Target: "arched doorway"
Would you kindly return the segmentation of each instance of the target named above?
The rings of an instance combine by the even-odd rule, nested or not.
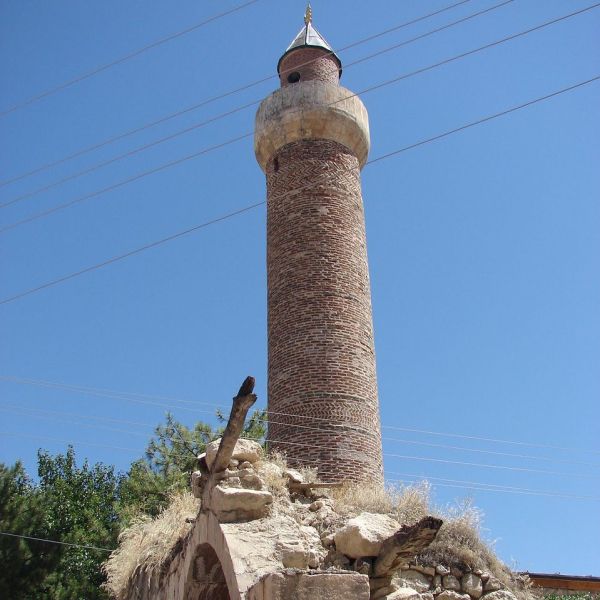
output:
[[[184,596],[184,600],[231,600],[231,598],[221,563],[215,551],[209,544],[206,543],[201,545],[196,549],[194,557],[190,565]]]

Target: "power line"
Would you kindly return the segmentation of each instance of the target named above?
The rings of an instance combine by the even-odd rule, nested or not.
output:
[[[254,132],[249,132],[215,145],[208,147],[196,152],[162,164],[154,168],[142,172],[101,189],[94,192],[77,197],[71,200],[34,214],[21,220],[0,228],[0,234],[17,227],[54,213],[63,210],[87,200],[94,198],[148,176],[188,161],[241,140],[251,137]]]
[[[108,138],[103,141],[84,148],[60,159],[47,163],[20,175],[0,182],[1,187],[60,164],[135,134],[182,115],[196,110],[209,104],[253,87],[277,77],[277,75],[269,75],[262,78],[207,99],[198,103],[162,117],[157,120]],[[462,0],[436,11],[405,22],[352,43],[337,50],[338,53],[367,42],[434,16],[471,1],[472,0]],[[299,66],[305,66],[318,59],[312,59]]]
[[[48,436],[27,434],[19,432],[12,432],[0,431],[0,436],[20,437],[34,439],[40,439],[73,445],[79,445],[104,448],[137,453],[141,452],[139,448],[131,448],[111,445],[86,441],[67,440],[63,438],[59,438]]]
[[[156,173],[224,147],[254,135],[255,131],[252,131],[177,159],[163,164],[91,193],[83,195],[40,212],[0,228],[0,234],[43,217],[65,209],[123,186],[142,178]],[[329,103],[328,106],[383,88],[409,78],[480,52],[531,33],[600,6],[600,2],[591,6],[546,22],[536,26],[452,57],[366,88],[343,98]]]
[[[211,407],[216,410],[226,411],[227,407],[218,404],[175,398],[168,396],[145,394],[137,392],[128,392],[48,381],[28,378],[0,375],[0,381],[54,389],[61,389],[72,392],[88,394],[143,403],[176,410],[186,410],[194,412],[206,412],[183,406],[151,402],[146,400],[160,400],[173,403],[179,403]],[[456,433],[436,431],[389,425],[381,425],[381,429],[397,430],[423,434],[508,444],[524,445],[539,448],[591,454],[598,454],[595,450],[556,446],[511,440],[492,438]],[[268,416],[274,415],[299,419],[310,422],[320,422],[327,423],[328,427],[324,428],[276,421],[268,418],[260,418],[261,421],[268,422],[315,431],[324,431],[339,432],[332,423],[331,419],[278,411],[271,411],[266,408],[256,407],[257,412],[267,411]],[[545,458],[517,454],[501,453],[518,458]],[[579,464],[596,465],[579,461],[568,461]],[[394,438],[383,437],[388,441],[398,441]],[[439,445],[444,448],[455,449],[451,446]],[[123,421],[112,419],[117,422]]]
[[[439,432],[423,429],[402,427],[390,426],[386,428],[401,431],[418,433],[439,436],[490,442],[541,448],[573,452],[584,452],[594,454],[600,454],[600,451],[590,450],[580,450],[568,447],[553,445],[528,442],[502,439],[460,434],[449,432]]]
[[[383,452],[383,456],[404,458],[465,465],[491,468],[504,469],[512,471],[523,471],[566,476],[592,478],[594,477],[575,473],[566,473],[550,471],[543,471],[514,467],[506,467],[498,465],[485,465],[444,460],[440,459],[432,459],[424,457],[405,456]],[[84,442],[42,435],[32,435],[19,432],[0,432],[0,435],[38,439],[42,439],[69,444],[73,446],[78,445],[106,448],[130,452],[141,452],[138,449],[91,442]],[[267,440],[267,443],[273,443],[299,447],[315,449],[330,450],[330,447],[318,446],[311,444],[303,444],[295,442],[290,442],[282,440]],[[588,496],[586,499],[595,499]],[[514,486],[501,486],[509,488]],[[485,485],[495,485],[493,484],[482,484]]]
[[[136,394],[76,386],[51,382],[40,380],[30,380],[7,376],[0,376],[0,380],[14,383],[32,385],[42,387],[63,389],[68,391],[128,401],[129,402],[153,406],[170,409],[204,413],[205,411],[187,406],[180,406],[152,401],[155,400],[166,400],[170,402],[175,402],[219,408],[219,406],[211,403],[196,401],[189,401],[150,395]]]
[[[455,487],[471,488],[476,485],[477,487],[473,489],[480,489],[484,491],[514,491],[514,493],[518,493],[565,498],[600,501],[600,497],[565,494],[560,492],[556,492],[511,486],[468,481],[412,474],[390,471],[386,471],[386,473],[399,476],[428,480],[446,482],[463,485]],[[389,481],[402,481],[400,480],[386,479]],[[435,485],[443,485],[439,483]]]
[[[140,436],[147,438],[148,434],[143,432],[119,429],[102,425],[85,423],[80,421],[66,420],[62,417],[54,416],[46,414],[36,414],[35,409],[19,408],[15,408],[3,406],[0,405],[0,411],[9,412],[29,417],[54,421],[59,421],[64,424],[75,425],[80,427],[84,427],[117,433],[121,433],[129,435]],[[86,418],[84,416],[77,418]]]
[[[89,272],[99,269],[150,249],[159,246],[197,231],[211,225],[228,219],[253,209],[266,203],[265,201],[260,201],[237,210],[170,235],[127,252],[61,277],[0,300],[0,305],[7,304],[29,295],[72,279]],[[418,147],[517,111],[597,81],[600,79],[600,75],[588,79],[505,110],[420,141],[391,152],[367,162],[365,166],[381,161]],[[318,181],[285,193],[286,196],[323,183]]]
[[[92,425],[75,421],[68,421],[64,419],[65,416],[80,419],[98,420],[121,424],[151,427],[156,427],[149,423],[142,423],[126,420],[86,415],[87,414],[23,407],[14,405],[0,404],[0,411],[10,412],[21,415],[32,416],[39,419],[58,420],[62,423],[67,423],[77,425],[82,425],[86,427],[146,437],[148,433],[136,432],[99,425]],[[408,444],[477,453],[483,453],[513,458],[583,465],[596,467],[600,465],[584,461],[577,461],[527,455],[490,451],[472,448],[460,447],[410,440],[391,438],[383,436],[382,441],[391,441],[397,443]],[[258,421],[265,424],[282,425],[292,429],[300,429],[308,431],[315,431],[335,434],[341,431],[334,426],[326,427],[316,427],[284,422],[266,418],[258,417]],[[215,406],[215,411],[201,410],[193,410],[193,412],[215,415],[217,410],[225,411],[224,407]],[[354,433],[367,439],[372,437],[372,432],[355,430]]]
[[[591,462],[574,460],[553,458],[522,454],[471,448],[442,444],[386,437],[382,437],[383,441],[391,441],[411,445],[427,446],[428,447],[469,452],[514,458],[551,462],[555,462],[567,464],[576,464],[596,467],[600,467],[600,464]]]
[[[410,460],[417,460],[441,463],[476,467],[515,471],[551,475],[566,476],[582,478],[600,478],[600,475],[593,475],[574,473],[561,472],[523,467],[517,467],[501,465],[496,465],[480,463],[475,463],[464,461],[456,461],[447,459],[443,459],[396,454],[394,453],[384,453],[385,456]]]
[[[29,536],[7,532],[0,532],[0,535],[30,540],[43,542],[56,544],[85,549],[88,549],[106,552],[113,552],[112,549],[103,548],[94,546],[65,542],[57,540],[53,540],[31,536]]]
[[[84,169],[1,203],[0,208],[4,208],[49,190],[121,160],[135,155],[146,150],[196,130],[261,103],[261,98],[182,129],[163,137],[106,160],[102,161]],[[458,20],[381,50],[377,52],[354,61],[344,66],[346,70],[357,64],[365,62],[391,51],[415,42],[442,31],[512,3],[515,0],[506,0],[491,7],[478,11]],[[337,72],[339,67],[335,66],[330,72]],[[313,62],[319,58],[316,58],[306,62]]]
[[[499,488],[492,488],[474,485],[466,485],[446,483],[436,482],[431,482],[427,479],[424,479],[433,487],[445,487],[466,489],[476,491],[480,491],[502,493],[507,493],[519,495],[527,495],[551,497],[576,500],[583,500],[600,501],[600,497],[574,495],[568,494],[551,493],[532,491],[520,491],[511,489]],[[406,482],[406,480],[390,479],[385,480],[389,482],[408,483],[412,485],[416,484],[424,480],[415,480]]]
[[[79,413],[75,413],[67,411],[60,411],[44,409],[25,407],[20,405],[6,404],[0,404],[0,410],[13,410],[21,412],[28,412],[71,417],[93,420],[94,421],[101,421],[143,427],[155,427],[155,424],[137,421],[126,420]]]
[[[2,117],[60,91],[109,69],[110,68],[123,63],[147,51],[198,29],[214,21],[241,10],[259,1],[260,0],[249,0],[249,1],[218,14],[212,16],[192,26],[160,39],[119,58],[103,65],[95,68],[74,78],[40,93],[5,110],[0,113],[0,117]]]

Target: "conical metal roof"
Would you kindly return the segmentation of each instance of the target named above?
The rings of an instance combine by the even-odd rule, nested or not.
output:
[[[279,60],[277,67],[277,72],[280,73],[280,66],[281,62],[285,56],[296,49],[304,47],[310,47],[321,48],[329,52],[339,65],[339,74],[342,75],[342,65],[340,60],[335,53],[333,49],[325,39],[312,24],[312,11],[309,4],[304,18],[305,24],[298,33]]]

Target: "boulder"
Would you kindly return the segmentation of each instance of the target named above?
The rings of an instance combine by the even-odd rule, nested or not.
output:
[[[336,531],[334,538],[337,550],[352,558],[358,558],[368,556],[377,556],[380,552],[383,541],[395,533],[401,527],[397,521],[385,515],[365,512],[347,522],[345,526]]]
[[[516,596],[507,590],[497,590],[499,591],[494,591],[486,594],[482,596],[482,599],[489,600],[516,600]]]
[[[452,590],[444,590],[436,596],[436,600],[470,600],[470,596],[466,594],[461,594]]]
[[[225,487],[218,485],[213,489],[210,500],[210,508],[220,522],[224,523],[238,521],[246,521],[264,517],[270,504],[274,501],[271,493],[267,491],[254,490],[241,488]]]
[[[457,592],[461,590],[461,586],[460,582],[456,576],[450,574],[443,577],[442,580],[442,587],[448,590],[457,591]]]
[[[434,567],[419,565],[411,565],[410,564],[409,569],[417,571],[425,575],[432,577],[436,574],[436,571]]]
[[[404,588],[411,588],[419,592],[424,592],[430,589],[431,585],[431,579],[426,575],[418,571],[411,569],[405,571],[401,571],[398,577],[395,581],[396,585],[399,585]]]
[[[420,600],[420,594],[414,589],[408,587],[404,587],[397,590],[386,596],[386,600]]]
[[[231,458],[240,462],[247,461],[253,464],[263,457],[263,450],[259,443],[252,440],[242,439],[238,439],[235,445],[233,453]],[[206,462],[209,468],[211,468],[217,454],[221,442],[220,438],[209,443],[206,447]]]
[[[439,575],[443,576],[451,574],[450,573],[450,569],[442,565],[437,565],[436,567],[436,571]]]
[[[282,563],[284,567],[289,568],[303,569],[304,570],[308,568],[310,559],[310,552],[303,544],[298,541],[296,544],[287,542],[279,544],[277,549],[280,554]]]
[[[286,478],[293,483],[304,483],[304,479],[301,473],[294,469],[286,468],[283,473]]]
[[[497,591],[502,590],[503,586],[501,582],[496,578],[490,575],[488,575],[487,579],[484,583],[483,588],[484,593]]]
[[[461,587],[463,592],[468,594],[473,598],[477,600],[482,596],[483,590],[482,582],[481,578],[473,573],[467,573],[462,577],[461,582]]]

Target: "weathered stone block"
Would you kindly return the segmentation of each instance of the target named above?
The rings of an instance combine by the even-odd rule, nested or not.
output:
[[[345,526],[337,531],[334,538],[337,550],[350,557],[357,558],[368,556],[377,556],[381,548],[383,541],[395,533],[400,527],[399,523],[386,515],[365,512],[347,522]]]
[[[467,573],[462,577],[461,582],[461,587],[462,591],[468,594],[473,598],[477,600],[482,596],[483,590],[482,582],[481,578],[473,573]]]
[[[223,487],[219,485],[215,487],[211,494],[210,507],[219,521],[223,523],[238,521],[245,521],[260,518],[265,515],[268,509],[268,505],[272,503],[273,499],[272,494],[267,491],[255,490],[240,488]]]
[[[246,461],[253,463],[259,460],[263,455],[263,450],[259,443],[252,440],[242,439],[238,439],[231,458],[240,462]],[[206,447],[206,462],[209,468],[211,468],[217,454],[221,440],[220,438],[209,443]]]
[[[370,599],[368,580],[367,576],[354,573],[325,573],[319,572],[311,573],[284,572],[280,573],[269,574],[249,590],[247,596],[248,600],[337,600],[341,599],[366,600]]]

